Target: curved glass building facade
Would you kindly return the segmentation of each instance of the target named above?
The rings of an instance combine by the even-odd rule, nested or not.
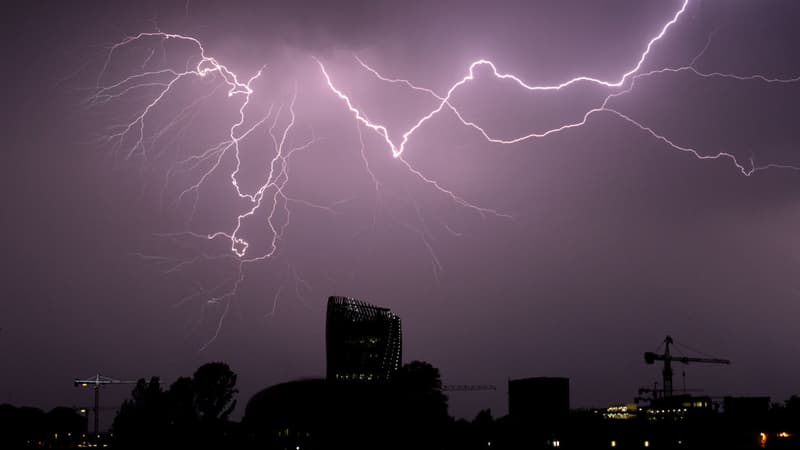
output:
[[[363,381],[367,382],[388,380],[401,365],[402,340],[401,319],[387,308],[380,307],[348,297],[331,296],[328,301],[326,323],[327,376],[329,380]]]

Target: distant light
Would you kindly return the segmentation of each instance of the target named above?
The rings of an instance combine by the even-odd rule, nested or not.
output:
[[[786,438],[791,437],[791,434],[785,431],[781,432],[776,435],[781,438]]]
[[[647,440],[645,440],[644,443],[644,447],[647,448],[650,446],[650,442]]]
[[[610,442],[610,446],[613,448],[616,447],[617,444],[615,440],[613,440]]]

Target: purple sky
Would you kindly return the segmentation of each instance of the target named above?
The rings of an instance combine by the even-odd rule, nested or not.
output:
[[[509,146],[492,144],[445,112],[426,123],[412,137],[403,156],[409,164],[471,203],[512,217],[480,216],[411,174],[377,134],[362,127],[365,156],[380,186],[377,191],[361,156],[356,121],[328,87],[312,56],[322,60],[334,81],[373,120],[386,125],[393,140],[437,104],[424,94],[376,80],[359,66],[352,52],[389,77],[404,78],[441,93],[465,75],[470,62],[483,57],[532,84],[556,84],[580,75],[615,80],[635,64],[648,41],[676,12],[682,1],[519,1],[513,1],[349,2],[263,2],[256,4],[221,2],[4,2],[2,8],[3,126],[3,300],[0,304],[1,401],[43,407],[89,404],[89,394],[72,388],[71,379],[97,373],[124,379],[157,375],[169,382],[208,361],[225,360],[239,375],[241,404],[265,385],[324,373],[324,317],[327,295],[346,295],[391,308],[404,320],[404,360],[423,359],[440,368],[446,384],[497,384],[498,392],[451,394],[451,414],[472,418],[481,407],[506,414],[506,379],[531,376],[569,376],[573,408],[631,401],[638,388],[660,379],[660,367],[645,365],[641,353],[654,350],[665,336],[734,362],[732,366],[686,366],[686,385],[713,395],[771,395],[777,402],[800,390],[797,319],[800,314],[799,172],[775,168],[744,177],[729,159],[703,160],[670,147],[612,113],[597,113],[583,127]],[[286,196],[333,208],[329,211],[290,201],[291,220],[272,258],[245,266],[237,294],[210,305],[208,299],[228,292],[239,275],[226,240],[158,237],[158,233],[232,231],[237,216],[249,208],[229,184],[234,161],[229,152],[195,196],[177,197],[206,170],[174,174],[175,162],[216,145],[235,122],[244,96],[227,97],[222,87],[190,112],[196,114],[181,134],[172,128],[145,150],[125,158],[134,141],[126,139],[116,148],[102,140],[141,113],[158,88],[144,88],[104,104],[88,105],[111,44],[156,27],[202,40],[206,53],[247,79],[265,64],[264,74],[254,82],[246,123],[251,126],[273,106],[285,105],[275,129],[285,127],[293,86],[297,86],[296,121],[286,145],[297,147],[313,134],[321,140],[290,158]],[[729,152],[745,165],[800,164],[796,106],[800,100],[800,84],[703,78],[687,71],[644,78],[610,106],[682,145],[708,155]],[[694,67],[699,71],[788,79],[799,76],[800,6],[794,1],[692,0],[677,24],[653,48],[641,71],[688,65],[714,35]],[[616,90],[585,83],[556,92],[530,93],[483,70],[451,99],[460,112],[495,136],[510,138],[576,121]],[[185,67],[198,53],[191,45],[151,40],[120,49],[99,81],[106,86],[138,72]],[[180,81],[147,120],[145,134],[152,137],[185,107],[221,84],[218,76]],[[240,186],[249,192],[258,188],[273,152],[269,119],[241,144]],[[242,227],[255,257],[270,247],[263,209]],[[129,391],[108,389],[104,403],[114,407]],[[165,274],[175,263],[200,257],[198,262]],[[171,266],[140,255],[170,259]]]

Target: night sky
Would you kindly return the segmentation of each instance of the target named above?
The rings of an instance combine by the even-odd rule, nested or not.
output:
[[[413,174],[374,131],[359,126],[344,102],[329,89],[314,57],[323,63],[333,81],[370,120],[385,125],[393,141],[439,103],[426,93],[378,80],[358,64],[354,54],[388,78],[403,78],[443,95],[481,57],[530,84],[551,85],[582,75],[614,81],[634,66],[650,40],[682,5],[680,0],[577,1],[528,0],[492,2],[448,1],[80,2],[11,1],[2,3],[2,117],[2,300],[0,304],[0,402],[43,407],[89,404],[90,393],[73,388],[70,380],[98,373],[124,380],[157,375],[168,383],[208,361],[225,361],[239,374],[240,406],[257,390],[280,381],[325,374],[324,323],[327,296],[347,295],[390,308],[403,319],[404,361],[425,360],[440,368],[445,384],[496,384],[498,391],[450,394],[450,413],[471,419],[482,407],[506,414],[506,379],[533,376],[569,376],[572,408],[630,402],[639,388],[660,380],[660,366],[645,366],[642,353],[655,350],[667,333],[684,344],[733,361],[732,366],[678,365],[674,385],[700,389],[711,395],[768,395],[779,402],[800,391],[800,276],[800,172],[785,166],[800,166],[800,83],[703,77],[686,70],[638,78],[631,92],[609,101],[611,107],[680,145],[710,156],[727,151],[745,168],[783,164],[745,176],[731,158],[703,159],[673,148],[613,113],[597,112],[581,127],[511,145],[492,144],[446,109],[414,132],[401,156],[410,166],[469,204],[499,213],[484,212],[465,206]],[[237,196],[230,178],[236,160],[229,150],[196,191],[180,196],[211,168],[208,160],[182,172],[179,163],[227,139],[245,95],[229,96],[219,73],[181,79],[144,121],[145,147],[135,148],[135,138],[106,139],[136,118],[160,90],[158,85],[138,88],[108,101],[90,101],[99,85],[108,86],[137,73],[197,65],[198,48],[180,40],[141,39],[108,56],[109,48],[129,36],[158,30],[197,38],[210,56],[246,80],[266,65],[253,87],[241,132],[268,116],[240,145],[239,186],[248,193],[259,189],[275,151],[269,129],[280,138],[289,121],[289,102],[296,91],[295,123],[286,139],[286,149],[317,141],[290,157],[275,223],[287,224],[270,258],[240,265],[229,240],[201,237],[217,231],[231,232],[251,203]],[[786,79],[800,76],[800,4],[791,0],[690,0],[685,12],[652,49],[639,72],[690,65],[699,72]],[[450,99],[462,114],[496,138],[509,139],[575,122],[610,94],[625,90],[583,82],[558,91],[529,92],[479,66],[474,78]],[[267,254],[272,238],[265,209],[259,209],[241,228],[250,245],[246,258]],[[128,392],[128,387],[105,390],[104,404],[115,407]]]

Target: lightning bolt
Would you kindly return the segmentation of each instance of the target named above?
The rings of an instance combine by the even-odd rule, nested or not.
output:
[[[501,72],[492,61],[484,59],[475,60],[467,67],[467,74],[450,86],[444,95],[437,94],[434,90],[419,86],[406,79],[385,76],[355,55],[358,64],[380,81],[395,84],[401,84],[412,90],[427,94],[438,102],[437,106],[419,118],[410,128],[403,132],[399,142],[392,140],[387,129],[384,125],[371,122],[343,91],[336,87],[322,61],[316,60],[330,90],[344,102],[357,121],[378,134],[385,142],[395,158],[399,159],[416,175],[450,196],[460,204],[486,212],[497,213],[470,204],[426,177],[410,165],[402,156],[410,139],[419,128],[446,109],[452,112],[463,125],[476,131],[487,141],[493,144],[510,145],[537,138],[542,138],[586,125],[590,117],[599,113],[611,114],[676,150],[688,153],[701,160],[729,159],[738,171],[747,177],[758,171],[769,169],[800,170],[797,166],[773,163],[756,166],[751,159],[749,166],[741,162],[730,152],[705,153],[695,148],[680,145],[654,129],[609,106],[610,100],[632,92],[636,80],[663,74],[687,72],[702,78],[721,78],[739,81],[756,81],[788,84],[800,81],[800,76],[789,78],[772,78],[759,74],[745,75],[717,72],[701,72],[693,66],[706,51],[711,41],[710,37],[704,48],[688,65],[674,68],[669,67],[640,73],[642,68],[655,44],[666,36],[669,29],[677,23],[688,7],[690,0],[684,0],[670,20],[664,24],[658,33],[650,39],[634,64],[615,81],[604,80],[586,75],[579,76],[557,84],[545,85],[530,84],[513,74]],[[587,110],[579,121],[568,123],[540,132],[535,132],[511,138],[498,138],[476,123],[465,119],[464,114],[452,104],[451,100],[456,91],[476,79],[476,69],[480,67],[487,67],[496,79],[509,81],[526,91],[561,91],[579,83],[588,83],[611,89],[628,87],[608,95],[598,107]]]
[[[223,170],[226,162],[233,161],[233,168],[226,176],[236,200],[245,206],[230,220],[230,228],[203,233],[188,231],[158,235],[163,238],[182,243],[184,239],[227,242],[228,250],[221,254],[204,253],[187,259],[138,254],[167,274],[176,273],[196,264],[212,261],[234,262],[234,274],[222,283],[209,289],[202,287],[178,303],[202,297],[208,306],[221,305],[212,337],[200,349],[204,349],[219,336],[232,303],[246,277],[245,270],[248,265],[275,258],[291,220],[291,205],[301,205],[336,215],[335,205],[321,205],[288,195],[286,187],[290,178],[289,165],[292,155],[313,147],[323,140],[310,133],[299,132],[296,108],[299,87],[295,84],[290,94],[282,94],[261,114],[253,101],[259,83],[263,83],[267,67],[263,66],[248,76],[243,76],[208,54],[200,40],[195,37],[158,31],[130,35],[109,47],[91,95],[87,99],[88,106],[95,107],[136,95],[147,99],[130,120],[116,127],[101,141],[124,155],[125,161],[138,156],[146,161],[159,156],[158,149],[175,147],[191,125],[201,105],[211,101],[222,90],[238,107],[225,138],[176,162],[167,170],[164,190],[176,175],[195,177],[177,196],[177,204],[192,197],[192,218],[196,213],[201,190],[213,175]],[[638,82],[646,78],[684,73],[700,78],[776,84],[799,83],[800,77],[774,78],[759,74],[746,75],[701,71],[695,67],[711,43],[711,35],[705,46],[686,66],[642,70],[656,47],[687,11],[691,0],[683,0],[673,14],[643,46],[643,50],[616,78],[605,80],[588,75],[582,75],[554,84],[533,84],[514,74],[503,72],[490,59],[477,59],[467,66],[464,74],[440,94],[406,79],[386,76],[355,54],[355,64],[381,82],[399,85],[431,97],[434,107],[417,117],[409,128],[398,134],[392,134],[386,125],[370,120],[364,108],[359,107],[336,82],[322,59],[312,56],[324,84],[354,120],[364,168],[379,197],[382,184],[367,158],[364,131],[374,133],[398,163],[407,173],[460,206],[476,212],[481,216],[511,217],[500,211],[473,203],[415,167],[404,157],[416,132],[443,113],[452,113],[459,122],[493,145],[508,146],[584,127],[594,115],[605,114],[618,119],[671,148],[702,160],[727,160],[743,175],[748,176],[766,169],[800,170],[793,165],[773,163],[756,165],[754,161],[742,162],[731,152],[710,152],[679,143],[647,124],[612,107],[614,101],[633,92]],[[549,129],[508,137],[499,137],[468,117],[454,102],[454,94],[479,82],[477,69],[502,82],[510,83],[525,93],[564,92],[577,85],[590,85],[608,92],[600,103],[584,111],[580,120],[564,123]],[[270,136],[265,151],[272,155],[263,169],[263,180],[252,190],[245,189],[240,178],[245,158],[241,150],[243,144],[258,133]],[[182,107],[163,125],[154,117],[183,86],[193,82],[211,88]],[[111,67],[121,53],[140,45],[150,47],[137,72],[122,77],[113,78]],[[416,203],[411,199],[419,226],[404,224],[405,228],[418,236],[429,255],[435,278],[443,268],[432,243],[432,235]],[[167,44],[181,44],[190,49],[183,68],[165,67],[149,70],[159,50],[166,61]],[[258,222],[268,238],[266,244],[256,249],[246,236],[243,227]],[[292,265],[288,265],[287,279],[293,283],[296,296],[305,303],[301,291],[311,287]],[[269,316],[274,316],[283,287],[277,289]],[[442,227],[455,237],[462,235],[443,222]],[[174,139],[165,142],[171,132]]]
[[[166,274],[174,273],[200,262],[233,259],[236,263],[236,275],[221,285],[209,290],[203,289],[183,299],[182,303],[202,294],[208,305],[223,305],[213,336],[200,350],[204,349],[219,335],[233,299],[245,277],[245,266],[274,256],[291,220],[290,204],[300,204],[334,213],[332,207],[289,196],[285,189],[289,179],[289,161],[294,154],[307,149],[319,142],[312,132],[308,138],[295,145],[296,123],[295,103],[297,96],[296,85],[289,98],[278,105],[272,104],[264,116],[248,121],[248,113],[254,93],[254,83],[263,76],[264,66],[245,79],[213,57],[207,55],[202,43],[194,37],[157,31],[130,36],[110,46],[92,94],[85,101],[93,108],[141,91],[151,95],[143,107],[131,120],[103,139],[114,150],[124,149],[125,160],[138,156],[147,160],[159,140],[176,128],[181,133],[189,126],[200,104],[207,101],[221,89],[227,90],[227,97],[238,101],[238,116],[229,127],[227,139],[178,161],[167,172],[167,184],[175,175],[199,172],[194,182],[180,192],[177,202],[193,195],[192,217],[196,212],[200,189],[216,171],[222,170],[225,158],[232,158],[235,165],[228,178],[237,197],[250,205],[235,217],[231,230],[200,233],[189,231],[159,235],[159,237],[177,240],[188,238],[211,240],[223,239],[228,241],[230,253],[221,255],[203,254],[195,258],[178,259],[139,254],[144,260],[152,262]],[[143,41],[154,41],[163,47],[170,42],[188,44],[194,49],[183,70],[169,68],[142,71],[111,82],[104,81],[116,54]],[[248,192],[242,188],[239,177],[243,162],[241,144],[267,124],[273,155],[264,169],[264,180],[257,188]],[[156,126],[155,112],[182,84],[192,79],[199,80],[211,79],[215,85],[207,94],[201,95],[184,107],[163,126]],[[264,229],[271,237],[265,248],[254,254],[249,241],[241,236],[242,226],[265,210]],[[298,286],[307,284],[294,269],[291,274]],[[151,62],[156,50],[151,50],[142,64],[143,69]]]

